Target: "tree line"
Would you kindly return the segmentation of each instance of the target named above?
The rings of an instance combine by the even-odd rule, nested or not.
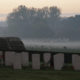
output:
[[[8,26],[5,31],[6,34],[5,35],[21,37],[22,38],[43,38],[41,39],[48,38],[53,39],[58,38],[56,39],[60,38],[63,39],[63,38],[71,40],[80,40],[79,34],[80,30],[80,15],[77,15],[73,17],[64,18],[60,17],[61,12],[59,8],[52,6],[54,7],[45,7],[41,9],[31,8],[27,8],[26,6],[22,5],[18,7],[19,8],[14,9],[12,13],[9,14],[7,18],[7,22]]]

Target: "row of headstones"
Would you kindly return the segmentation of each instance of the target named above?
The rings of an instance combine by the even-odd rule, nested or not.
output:
[[[22,69],[22,66],[29,66],[29,53],[27,52],[18,53],[14,52],[5,52],[5,65],[8,66],[13,66],[14,69]],[[53,55],[54,69],[57,70],[61,70],[64,65],[64,54],[63,53],[60,53]],[[36,54],[32,54],[32,69],[40,69],[40,54],[34,53]],[[77,54],[72,54],[72,66],[73,66],[75,70],[80,70],[80,56]],[[46,65],[50,66],[50,62],[51,54],[49,53],[44,53],[43,58],[44,56],[44,65]],[[2,54],[0,51],[0,56]]]

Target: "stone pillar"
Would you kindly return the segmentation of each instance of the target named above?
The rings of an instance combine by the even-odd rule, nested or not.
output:
[[[5,53],[5,65],[8,66],[12,66],[13,65],[15,52],[10,52],[12,51],[8,52],[10,51],[6,52]]]
[[[32,54],[32,69],[40,69],[40,54]]]
[[[23,52],[20,54],[22,54],[21,58],[22,62],[22,66],[29,66],[29,53],[27,52]]]
[[[57,70],[61,70],[64,64],[64,54],[60,53],[55,55],[54,56],[54,69]]]
[[[80,70],[80,56],[77,54],[73,54],[72,57],[72,65],[75,71],[76,70]]]
[[[51,54],[49,53],[45,53],[43,54],[44,64],[46,67],[50,67],[50,62]]]
[[[21,60],[21,53],[15,53],[14,60],[13,68],[16,69],[22,69]]]

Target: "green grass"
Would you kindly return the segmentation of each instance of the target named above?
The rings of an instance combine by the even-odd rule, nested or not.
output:
[[[51,69],[39,70],[33,70],[29,68],[26,68],[25,70],[25,68],[21,70],[14,70],[10,68],[6,68],[2,67],[4,68],[0,68],[0,80],[80,80],[80,72],[76,71],[55,71]]]

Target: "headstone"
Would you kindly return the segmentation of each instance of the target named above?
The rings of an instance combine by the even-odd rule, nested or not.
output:
[[[55,55],[54,56],[54,69],[57,70],[61,70],[64,64],[64,54],[60,53]]]
[[[32,69],[40,69],[40,54],[32,54]]]
[[[47,68],[47,66],[50,67],[50,62],[51,54],[49,53],[44,53],[43,57],[44,59],[44,64]]]
[[[12,66],[13,65],[15,52],[10,52],[12,51],[8,52],[10,51],[6,52],[5,53],[5,65],[8,66]]]
[[[25,66],[29,66],[29,53],[27,52],[23,52],[20,54],[22,54],[21,58],[22,62],[22,65]]]
[[[73,54],[72,57],[72,63],[74,70],[80,70],[80,56],[76,54]]]
[[[16,53],[14,57],[14,61],[13,68],[16,69],[22,69],[21,58],[21,53]]]

